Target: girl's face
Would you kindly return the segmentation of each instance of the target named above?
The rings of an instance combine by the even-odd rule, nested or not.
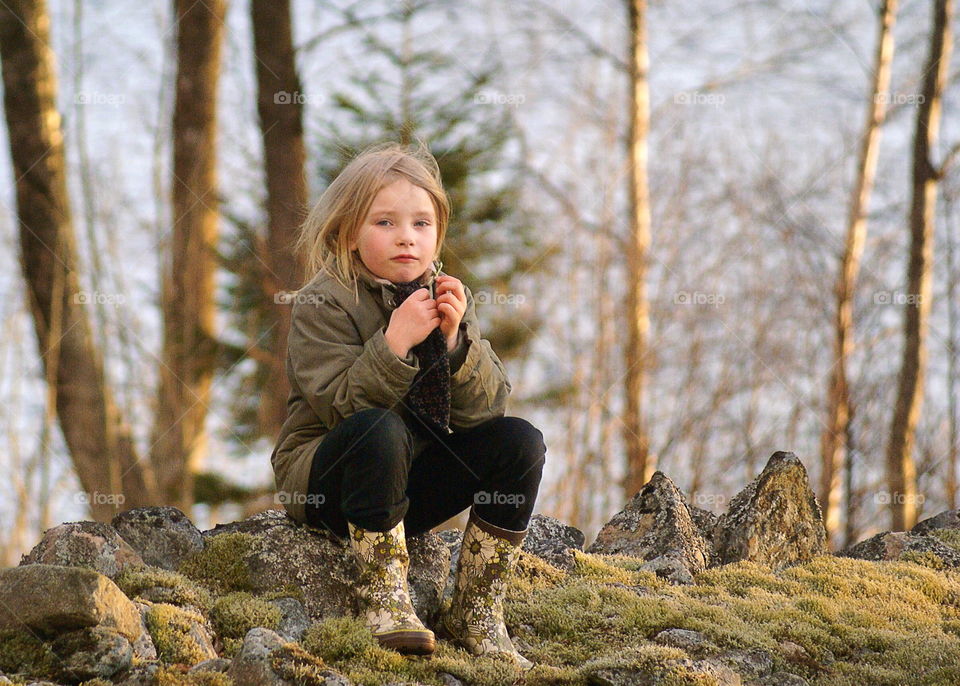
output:
[[[396,282],[408,282],[419,278],[429,269],[435,256],[437,239],[436,213],[430,195],[422,188],[413,184],[404,177],[383,187],[376,195],[368,213],[350,246],[351,251],[357,249],[364,264],[374,275]]]

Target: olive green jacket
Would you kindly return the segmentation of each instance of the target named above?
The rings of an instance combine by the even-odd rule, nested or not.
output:
[[[358,285],[359,304],[353,288],[347,289],[324,269],[292,296],[292,319],[285,367],[291,388],[287,403],[287,415],[271,457],[280,501],[292,518],[305,523],[309,478],[313,455],[325,434],[347,417],[360,410],[375,407],[394,409],[412,430],[414,420],[401,401],[420,366],[412,351],[402,360],[388,347],[384,335],[392,312],[393,284],[370,273],[361,263]],[[460,325],[457,347],[450,353],[451,379],[450,427],[455,433],[504,414],[511,387],[503,366],[487,340],[482,338],[470,289],[463,286],[468,304]],[[421,281],[431,289],[440,267],[437,261]],[[428,443],[414,431],[415,457]]]

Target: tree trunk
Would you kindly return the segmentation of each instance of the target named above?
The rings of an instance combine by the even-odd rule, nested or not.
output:
[[[286,403],[290,388],[285,371],[286,345],[290,325],[291,306],[275,298],[276,292],[296,290],[302,282],[306,266],[292,251],[307,200],[307,190],[304,172],[305,155],[303,135],[301,86],[296,70],[293,49],[289,0],[252,0],[251,8],[258,89],[258,110],[263,144],[267,187],[268,231],[267,239],[265,297],[275,313],[276,325],[273,329],[269,372],[259,411],[260,430],[263,435],[276,436],[286,416]]]
[[[163,501],[190,514],[193,502],[193,475],[201,463],[206,447],[205,422],[216,358],[214,327],[214,295],[215,255],[219,217],[215,170],[216,158],[216,106],[225,5],[223,0],[212,0],[196,4],[190,0],[175,0],[177,24],[177,77],[173,122],[172,239],[162,286],[164,333],[160,372],[160,386],[151,453]]]
[[[918,105],[913,149],[912,192],[909,220],[911,237],[904,325],[905,341],[886,459],[886,470],[892,530],[903,530],[911,527],[916,521],[916,470],[913,457],[915,434],[923,398],[927,330],[932,297],[932,275],[934,248],[934,228],[938,173],[930,159],[936,144],[940,122],[941,98],[950,61],[952,0],[935,0],[929,52],[923,75],[922,99]]]
[[[647,142],[649,126],[649,97],[646,22],[646,0],[629,0],[630,60],[630,80],[629,191],[630,236],[627,248],[627,269],[626,316],[628,328],[628,339],[625,354],[625,395],[624,440],[626,451],[626,465],[624,481],[625,497],[632,497],[650,477],[655,466],[649,459],[649,445],[643,413],[643,398],[647,369],[647,342],[649,326],[649,311],[646,293],[647,253],[650,241],[650,213],[647,174]]]
[[[958,276],[960,272],[956,263],[956,238],[948,229],[947,236],[947,306],[948,328],[947,333],[948,361],[947,381],[948,401],[948,450],[946,486],[946,504],[949,509],[955,509],[957,505],[957,469],[960,435],[960,427],[958,427],[957,404],[958,353],[960,349],[958,345],[957,288]],[[953,214],[948,204],[947,218],[952,224]]]
[[[854,348],[853,296],[867,231],[867,214],[876,174],[881,128],[885,117],[894,48],[893,30],[897,8],[897,0],[883,0],[879,12],[879,23],[873,77],[869,92],[866,123],[862,138],[856,180],[851,195],[844,251],[835,290],[836,297],[834,359],[828,389],[828,409],[826,425],[821,438],[821,473],[820,498],[828,537],[832,538],[839,532],[841,501],[841,475],[845,466],[847,426],[850,420],[850,413],[847,362]]]
[[[14,0],[0,6],[0,49],[4,86],[4,104],[16,191],[22,269],[48,391],[48,412],[55,411],[83,491],[76,500],[87,503],[94,519],[107,522],[120,510],[152,503],[152,480],[147,466],[139,462],[130,436],[106,384],[101,351],[94,345],[86,306],[95,296],[79,291],[77,247],[67,190],[62,130],[56,102],[57,85],[49,42],[49,18],[44,0]]]

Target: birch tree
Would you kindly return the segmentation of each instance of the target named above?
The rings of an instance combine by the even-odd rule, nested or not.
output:
[[[304,172],[305,155],[302,123],[303,93],[295,65],[289,0],[251,0],[251,13],[254,41],[254,53],[258,90],[257,106],[263,147],[267,192],[268,225],[263,263],[263,293],[273,312],[274,320],[267,361],[268,375],[259,406],[259,427],[262,434],[275,437],[286,417],[286,404],[289,386],[285,371],[286,343],[290,326],[291,308],[283,299],[277,297],[278,291],[294,291],[303,281],[304,263],[292,251],[307,200],[307,189]]]
[[[177,38],[177,71],[173,126],[172,228],[170,249],[162,283],[163,339],[159,375],[160,383],[151,450],[162,501],[190,513],[193,500],[193,475],[202,460],[206,446],[205,423],[217,353],[214,326],[214,275],[219,213],[216,178],[216,108],[225,5],[223,0],[195,3],[190,0],[176,0]]]
[[[844,248],[835,288],[836,301],[833,364],[828,387],[828,412],[821,440],[821,468],[820,499],[828,536],[833,537],[839,528],[842,490],[840,481],[842,470],[851,466],[846,461],[846,438],[851,417],[847,364],[854,347],[853,296],[867,232],[867,213],[876,175],[881,128],[886,114],[894,49],[893,31],[897,9],[897,0],[882,0],[878,13],[878,34],[865,125],[861,140],[855,181],[851,193]]]
[[[649,459],[648,438],[643,415],[643,397],[647,366],[647,342],[649,327],[649,310],[646,291],[647,254],[650,242],[650,212],[647,176],[647,140],[649,128],[649,97],[646,22],[647,0],[628,0],[630,55],[629,83],[630,87],[628,161],[630,166],[628,199],[630,226],[627,247],[627,283],[625,308],[628,331],[625,355],[625,413],[623,425],[626,459],[624,486],[628,498],[637,492],[652,474],[654,466]]]
[[[917,500],[916,473],[913,451],[922,402],[927,351],[926,345],[932,296],[932,274],[934,250],[934,226],[938,181],[943,170],[934,165],[932,158],[937,142],[940,124],[942,95],[948,72],[952,43],[951,20],[953,13],[953,0],[934,0],[927,61],[923,71],[921,97],[917,107],[912,160],[912,183],[909,215],[910,243],[903,328],[905,338],[898,381],[896,400],[890,431],[886,457],[886,477],[892,530],[901,530],[912,527],[916,520]]]
[[[107,521],[120,510],[153,502],[152,478],[148,466],[138,460],[128,426],[124,423],[105,379],[102,353],[93,341],[87,307],[93,296],[80,290],[78,251],[67,188],[61,118],[56,106],[57,83],[49,34],[49,15],[44,0],[16,0],[0,6],[0,52],[4,85],[4,105],[15,184],[21,267],[47,389],[46,413],[56,416],[92,516],[99,521]]]

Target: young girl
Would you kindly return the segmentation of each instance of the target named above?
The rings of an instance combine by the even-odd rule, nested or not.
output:
[[[471,290],[458,279],[440,271],[439,256],[448,224],[449,205],[435,160],[422,144],[418,150],[390,144],[371,147],[354,159],[328,187],[304,223],[298,249],[305,249],[311,279],[294,295],[286,368],[291,386],[286,419],[271,459],[281,500],[291,517],[348,539],[361,571],[354,587],[365,621],[381,644],[405,653],[430,654],[435,650],[435,636],[418,618],[408,596],[406,535],[420,535],[470,507],[457,565],[452,604],[438,620],[438,632],[476,654],[505,653],[527,668],[532,665],[515,650],[503,621],[504,582],[515,567],[537,496],[546,450],[542,433],[523,418],[503,416],[511,386],[501,362],[479,329]]]

